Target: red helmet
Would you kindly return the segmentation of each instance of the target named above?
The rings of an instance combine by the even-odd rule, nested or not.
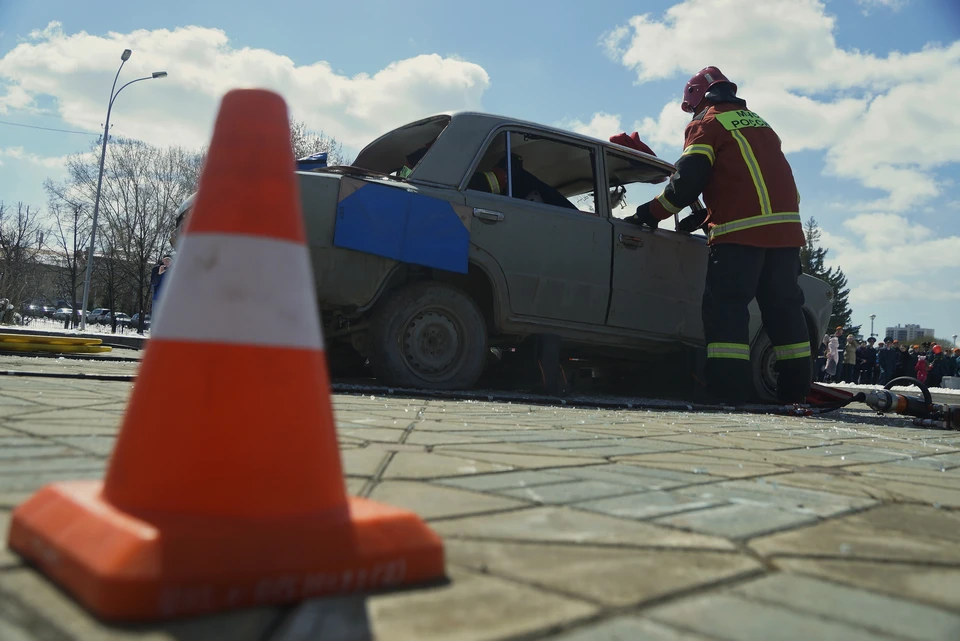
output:
[[[715,66],[710,66],[702,69],[689,80],[686,85],[684,90],[681,107],[685,112],[694,113],[697,108],[710,88],[719,83],[724,82],[730,83],[733,87],[733,91],[736,92],[737,85],[728,80],[724,74]]]

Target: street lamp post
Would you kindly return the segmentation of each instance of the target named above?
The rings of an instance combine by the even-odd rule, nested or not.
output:
[[[128,82],[115,92],[116,84],[123,66],[132,54],[131,50],[125,49],[120,57],[122,61],[116,75],[111,90],[103,136],[97,188],[96,192],[92,224],[90,246],[88,254],[82,304],[80,329],[84,331],[86,324],[86,308],[88,304],[92,272],[92,268],[99,209],[106,149],[108,140],[110,115],[114,101],[121,91],[131,84],[144,80],[163,78],[167,76],[166,71],[154,72],[149,76],[136,79]]]
[[[875,314],[871,314],[869,317],[871,321],[871,331],[870,336],[873,337],[875,336],[874,329],[874,320],[877,316]]]
[[[952,336],[954,347],[957,347],[957,342],[958,334],[957,334],[952,335]]]

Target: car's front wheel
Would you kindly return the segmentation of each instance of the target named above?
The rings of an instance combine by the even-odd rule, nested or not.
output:
[[[447,284],[427,281],[410,284],[389,293],[377,306],[371,316],[369,330],[371,366],[379,381],[392,386],[445,390],[470,388],[480,378],[487,360],[487,333],[485,321],[477,304],[464,291]]]

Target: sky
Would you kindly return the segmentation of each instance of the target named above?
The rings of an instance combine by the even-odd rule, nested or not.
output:
[[[170,76],[129,86],[115,101],[110,132],[156,144],[198,148],[208,142],[220,97],[235,87],[264,87],[283,94],[294,117],[340,141],[351,156],[375,137],[407,122],[444,110],[477,110],[526,119],[601,137],[636,130],[660,157],[675,161],[682,149],[684,127],[690,117],[678,108],[685,81],[703,66],[716,65],[739,86],[739,95],[779,133],[802,195],[801,216],[818,220],[830,266],[839,266],[849,278],[854,322],[881,335],[885,327],[916,322],[945,338],[960,332],[960,18],[957,0],[607,0],[589,3],[576,0],[493,0],[480,4],[436,0],[327,2],[172,0],[156,3],[55,0],[0,0],[0,201],[45,208],[44,179],[63,179],[65,157],[90,150],[103,126],[111,85],[125,47],[133,50],[117,85],[162,70]]]

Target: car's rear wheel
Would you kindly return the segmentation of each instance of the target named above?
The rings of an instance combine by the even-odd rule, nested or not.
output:
[[[464,389],[473,386],[482,374],[488,354],[486,324],[478,306],[466,293],[450,285],[434,282],[418,282],[403,287],[388,294],[377,306],[370,319],[370,363],[378,379],[387,385],[428,389]]]
[[[754,393],[759,402],[777,402],[777,387],[776,356],[772,343],[765,330],[761,329],[759,334],[751,349],[752,376]]]
[[[770,403],[778,402],[777,389],[777,377],[776,364],[777,360],[772,342],[763,328],[761,330],[751,349],[752,376],[754,392],[759,402]],[[811,367],[812,371],[816,368]]]

